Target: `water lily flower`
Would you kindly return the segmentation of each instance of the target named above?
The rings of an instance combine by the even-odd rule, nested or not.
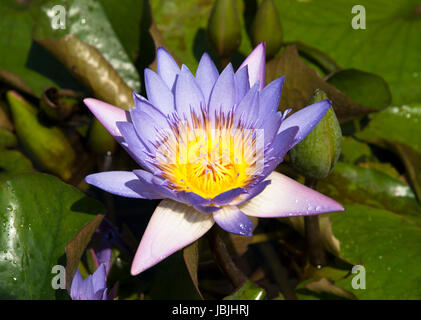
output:
[[[93,275],[89,275],[86,279],[83,279],[79,270],[77,270],[72,281],[70,295],[73,300],[108,300],[107,294],[106,275],[106,268],[105,264],[101,264],[94,273]]]
[[[195,75],[184,65],[180,68],[168,52],[160,47],[157,52],[157,72],[145,69],[146,98],[134,93],[135,108],[125,111],[96,99],[86,99],[85,104],[123,147],[144,170],[103,172],[86,176],[86,182],[116,195],[134,198],[163,199],[154,212],[141,241],[132,264],[131,273],[136,275],[201,237],[216,223],[228,232],[248,236],[252,236],[253,224],[248,216],[261,217],[284,217],[317,214],[344,210],[339,203],[281,174],[274,171],[287,152],[307,135],[321,120],[331,104],[329,100],[321,101],[302,109],[287,117],[287,112],[282,113],[277,111],[280,99],[284,76],[265,86],[265,47],[262,42],[250,54],[235,73],[230,63],[220,74],[206,52],[202,57]]]

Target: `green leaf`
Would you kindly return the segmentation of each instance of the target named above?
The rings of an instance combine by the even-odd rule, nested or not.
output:
[[[62,182],[51,175],[30,173],[17,176],[0,184],[0,293],[0,299],[54,299],[59,292],[52,288],[52,280],[55,275],[51,273],[52,267],[60,264],[64,266],[64,260],[65,247],[81,228],[90,222],[103,208],[98,202],[88,198],[76,189]]]
[[[416,105],[396,107],[396,106],[389,107],[382,111],[371,115],[369,124],[361,131],[356,133],[356,137],[365,141],[387,147],[387,145],[381,141],[384,139],[404,143],[411,146],[416,152],[421,152],[421,139],[419,138],[421,135],[421,104],[416,104]]]
[[[37,19],[37,27],[35,31],[35,39],[40,40],[53,39],[58,40],[67,35],[72,34],[76,36],[84,42],[98,49],[99,51],[125,81],[129,87],[136,91],[140,91],[140,77],[113,29],[100,2],[93,0],[51,0],[42,5],[40,9],[40,13]],[[63,5],[66,9],[66,25],[64,29],[57,29],[55,30],[51,27],[52,21],[56,17],[51,14],[51,9],[56,5]]]
[[[318,191],[336,199],[343,204],[359,203],[382,209],[392,210],[408,217],[413,217],[417,219],[421,219],[421,206],[419,205],[411,188],[400,181],[374,169],[361,167],[349,164],[338,162],[330,176],[318,183]]]
[[[342,70],[330,76],[326,81],[334,86],[342,92],[348,95],[354,101],[362,105],[368,106],[374,109],[380,109],[390,105],[392,98],[388,84],[384,80],[384,79],[374,74],[354,69],[349,69],[345,70]]]
[[[341,243],[340,257],[356,265],[364,265],[366,272],[366,289],[352,289],[352,279],[357,274],[352,274],[347,278],[334,284],[340,286],[356,295],[360,299],[421,299],[421,293],[419,289],[421,285],[421,253],[420,249],[421,237],[421,224],[413,222],[397,214],[391,210],[379,209],[359,204],[349,204],[345,206],[345,212],[330,214],[333,223],[332,227],[334,233]]]
[[[183,257],[187,270],[194,285],[198,293],[203,300],[203,297],[200,291],[199,287],[198,276],[199,252],[199,241],[195,241],[194,243],[183,249]]]
[[[394,104],[404,104],[414,102],[421,102],[421,65],[419,61],[419,52],[421,52],[421,41],[419,41],[419,31],[421,27],[420,2],[416,0],[393,1],[381,0],[362,0],[357,3],[353,0],[338,0],[333,5],[331,0],[307,1],[285,0],[276,0],[284,32],[284,41],[301,41],[328,53],[344,68],[355,68],[380,75],[390,84]],[[355,4],[363,5],[366,10],[366,30],[354,30],[351,25],[352,19],[357,15],[350,12]]]
[[[31,161],[27,158],[20,152],[16,150],[0,150],[0,181],[6,180],[18,174],[22,173],[33,172],[34,170]]]
[[[17,139],[15,135],[10,131],[6,129],[0,127],[0,149],[6,148],[13,147],[17,145]]]
[[[362,162],[375,161],[375,158],[367,144],[358,141],[352,137],[343,136],[342,143],[342,148],[341,152],[340,161],[342,161],[351,164],[356,164]]]
[[[266,291],[255,284],[249,280],[247,280],[241,287],[232,294],[224,298],[224,300],[262,300],[264,299],[266,295]]]
[[[40,73],[36,68],[41,66],[45,66],[52,60],[47,57],[40,58],[40,52],[38,47],[33,44],[31,34],[32,33],[37,9],[32,5],[25,3],[27,2],[19,3],[13,0],[0,1],[0,69],[5,69],[7,72],[12,73],[21,78],[33,90],[36,95],[40,96],[45,87],[56,84],[49,77]],[[57,62],[53,61],[53,63],[48,66],[55,69],[55,76],[62,75],[56,66]],[[37,59],[37,63],[33,62]]]

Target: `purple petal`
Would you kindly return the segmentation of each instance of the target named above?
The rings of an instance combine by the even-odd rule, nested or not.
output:
[[[247,201],[260,194],[271,182],[270,180],[265,180],[258,183],[252,187],[245,193],[242,194],[237,198],[229,204],[236,206],[243,203],[243,202]]]
[[[123,171],[109,171],[88,175],[84,180],[89,184],[93,185],[103,190],[116,195],[132,198],[161,199],[165,196],[159,193],[160,189],[156,188],[150,184],[140,180],[133,172]]]
[[[83,101],[93,114],[118,142],[121,142],[121,134],[119,130],[116,125],[117,122],[127,122],[129,118],[126,111],[120,108],[111,105],[102,101],[95,99],[91,98],[88,98]]]
[[[260,90],[264,89],[265,79],[265,44],[266,43],[262,42],[254,49],[244,61],[241,65],[238,70],[240,70],[247,65],[248,67],[249,78],[250,86],[251,87],[258,81],[260,81]]]
[[[287,152],[291,149],[293,144],[295,140],[295,137],[298,131],[298,127],[291,127],[280,133],[276,136],[271,146],[269,151],[265,157],[265,167],[261,176],[265,177],[271,173],[282,161]]]
[[[312,189],[307,187],[288,177],[274,171],[267,179],[271,180],[271,184],[266,187],[262,193],[248,201],[238,206],[246,214],[250,216],[263,217],[286,217],[308,215],[340,211],[345,210],[340,204],[335,201]]]
[[[94,273],[92,277],[92,281],[94,289],[95,294],[96,293],[101,290],[101,293],[106,287],[106,267],[104,263],[100,264],[96,271]]]
[[[246,66],[239,70],[235,73],[235,77],[236,97],[236,104],[238,105],[243,98],[250,89],[250,85],[248,75],[248,67],[246,64]]]
[[[213,88],[217,79],[218,79],[219,73],[214,63],[207,53],[203,53],[196,72],[196,80],[198,84],[202,91],[206,104],[208,106],[210,96]]]
[[[277,112],[281,96],[282,89],[285,78],[285,76],[283,76],[273,81],[269,84],[262,90],[260,94],[260,98],[259,117],[263,118]]]
[[[176,251],[181,249],[195,241],[208,231],[214,223],[212,215],[203,214],[197,211],[193,208],[171,200],[163,200],[158,206],[153,214],[140,243],[131,267],[131,274],[136,275],[158,263]]]
[[[73,300],[79,300],[80,298],[80,292],[83,288],[83,280],[80,272],[79,269],[77,269],[75,274],[74,275],[71,286],[70,295]]]
[[[272,142],[277,134],[279,129],[282,122],[282,116],[281,112],[275,112],[277,113],[272,113],[270,117],[266,117],[266,119],[259,125],[263,127],[262,128],[264,133],[264,144],[266,147],[268,143]]]
[[[231,233],[248,236],[252,236],[252,232],[254,228],[253,222],[239,209],[235,206],[224,206],[222,209],[214,213],[213,214],[214,219],[217,224],[222,228],[227,231]]]
[[[148,149],[148,150],[152,152],[156,149],[155,144],[158,138],[158,132],[160,132],[160,127],[164,124],[155,121],[152,116],[146,113],[141,111],[137,111],[136,113],[131,113],[132,117],[132,122],[137,135],[143,143]]]
[[[259,106],[259,97],[258,84],[255,84],[247,93],[243,98],[239,104],[235,109],[235,116],[236,122],[240,120],[244,127],[251,122],[255,121]]]
[[[168,88],[172,90],[176,77],[180,71],[180,69],[178,65],[173,58],[163,47],[159,47],[157,51],[157,70],[159,75],[168,87]]]
[[[235,85],[233,69],[230,62],[221,74],[216,82],[211,94],[209,105],[209,113],[212,120],[216,113],[218,116],[220,111],[226,113],[232,110],[235,104]]]
[[[176,194],[176,200],[189,205],[198,206],[202,206],[209,205],[210,203],[210,199],[206,199],[192,192],[181,191]]]
[[[194,205],[193,207],[198,211],[202,213],[207,214],[213,213],[221,209],[223,207],[214,206],[210,206]]]
[[[122,145],[133,159],[141,166],[146,169],[156,174],[157,168],[151,164],[153,160],[149,155],[145,145],[141,141],[136,132],[132,123],[128,122],[118,122],[117,125],[121,133],[124,140],[122,143]]]
[[[164,180],[160,177],[156,176],[151,173],[147,171],[141,170],[133,170],[133,173],[137,176],[139,180],[142,185],[142,190],[141,194],[146,198],[150,199],[154,199],[173,198],[174,194],[170,190],[165,184]]]
[[[206,105],[204,96],[195,79],[189,69],[184,65],[183,65],[175,86],[175,91],[176,109],[178,113],[182,119],[190,119],[192,111],[199,115],[201,114],[201,108]]]
[[[279,131],[280,132],[294,126],[298,126],[299,130],[292,146],[294,146],[308,135],[317,125],[324,116],[332,103],[330,100],[324,100],[306,107],[296,112],[284,120],[281,125]]]
[[[225,205],[230,203],[241,194],[245,192],[243,188],[235,188],[228,191],[222,193],[215,197],[211,200],[211,203],[218,205]]]
[[[149,69],[145,69],[145,84],[148,100],[165,115],[173,113],[175,111],[174,104],[174,98],[173,94],[170,89],[157,73]]]

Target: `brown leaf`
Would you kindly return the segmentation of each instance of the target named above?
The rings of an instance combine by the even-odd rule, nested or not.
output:
[[[280,109],[283,111],[289,108],[293,108],[293,112],[306,106],[309,99],[315,90],[319,88],[324,91],[333,102],[333,107],[340,122],[345,122],[369,113],[375,111],[370,108],[361,105],[351,100],[348,96],[341,92],[331,85],[325,82],[314,70],[307,66],[299,56],[295,45],[288,45],[280,56],[268,62],[266,66],[266,83],[269,83],[283,75],[286,75],[284,87],[280,104]]]
[[[70,243],[68,243],[65,249],[66,255],[66,288],[69,292],[71,286],[72,280],[77,269],[81,258],[91,238],[95,231],[99,226],[103,219],[105,215],[99,214],[77,233]]]
[[[92,90],[96,97],[120,108],[127,110],[134,107],[132,95],[133,90],[125,82],[111,65],[96,48],[78,39],[75,35],[70,34],[62,37],[60,40],[49,39],[39,40],[37,41],[50,52],[62,63],[63,63],[73,76],[83,83],[86,87]]]
[[[196,289],[202,300],[204,299],[201,293],[199,288],[198,277],[199,252],[199,243],[200,242],[196,241],[184,249],[183,250],[183,258],[189,274],[192,281]]]

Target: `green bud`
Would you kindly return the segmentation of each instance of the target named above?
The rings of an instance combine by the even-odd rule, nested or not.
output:
[[[330,174],[340,155],[342,142],[342,134],[340,126],[334,111],[331,106],[326,114],[316,127],[299,143],[290,151],[290,155],[293,167],[307,178],[322,179],[326,177]],[[317,89],[308,103],[311,104],[327,99],[327,95],[321,90]]]
[[[90,149],[96,153],[100,154],[104,154],[108,152],[114,152],[117,145],[115,139],[105,128],[99,121],[95,118],[92,123],[89,133],[88,142]]]
[[[14,134],[10,131],[6,129],[0,127],[0,149],[2,149],[16,146],[17,144],[17,140]]]
[[[241,39],[241,28],[237,10],[235,0],[216,0],[212,9],[208,24],[208,36],[213,47],[220,57],[227,58],[239,47]]]
[[[251,37],[252,43],[254,47],[260,43],[264,41],[266,44],[266,57],[269,58],[273,57],[280,50],[282,43],[282,28],[277,10],[273,0],[264,0],[261,4],[257,12],[251,27]]]
[[[11,111],[17,136],[20,143],[29,157],[37,164],[39,168],[57,175],[64,180],[70,179],[72,171],[72,167],[75,161],[76,155],[70,143],[64,134],[56,127],[47,127],[40,123],[37,116],[37,110],[14,91],[7,91],[7,97]]]

